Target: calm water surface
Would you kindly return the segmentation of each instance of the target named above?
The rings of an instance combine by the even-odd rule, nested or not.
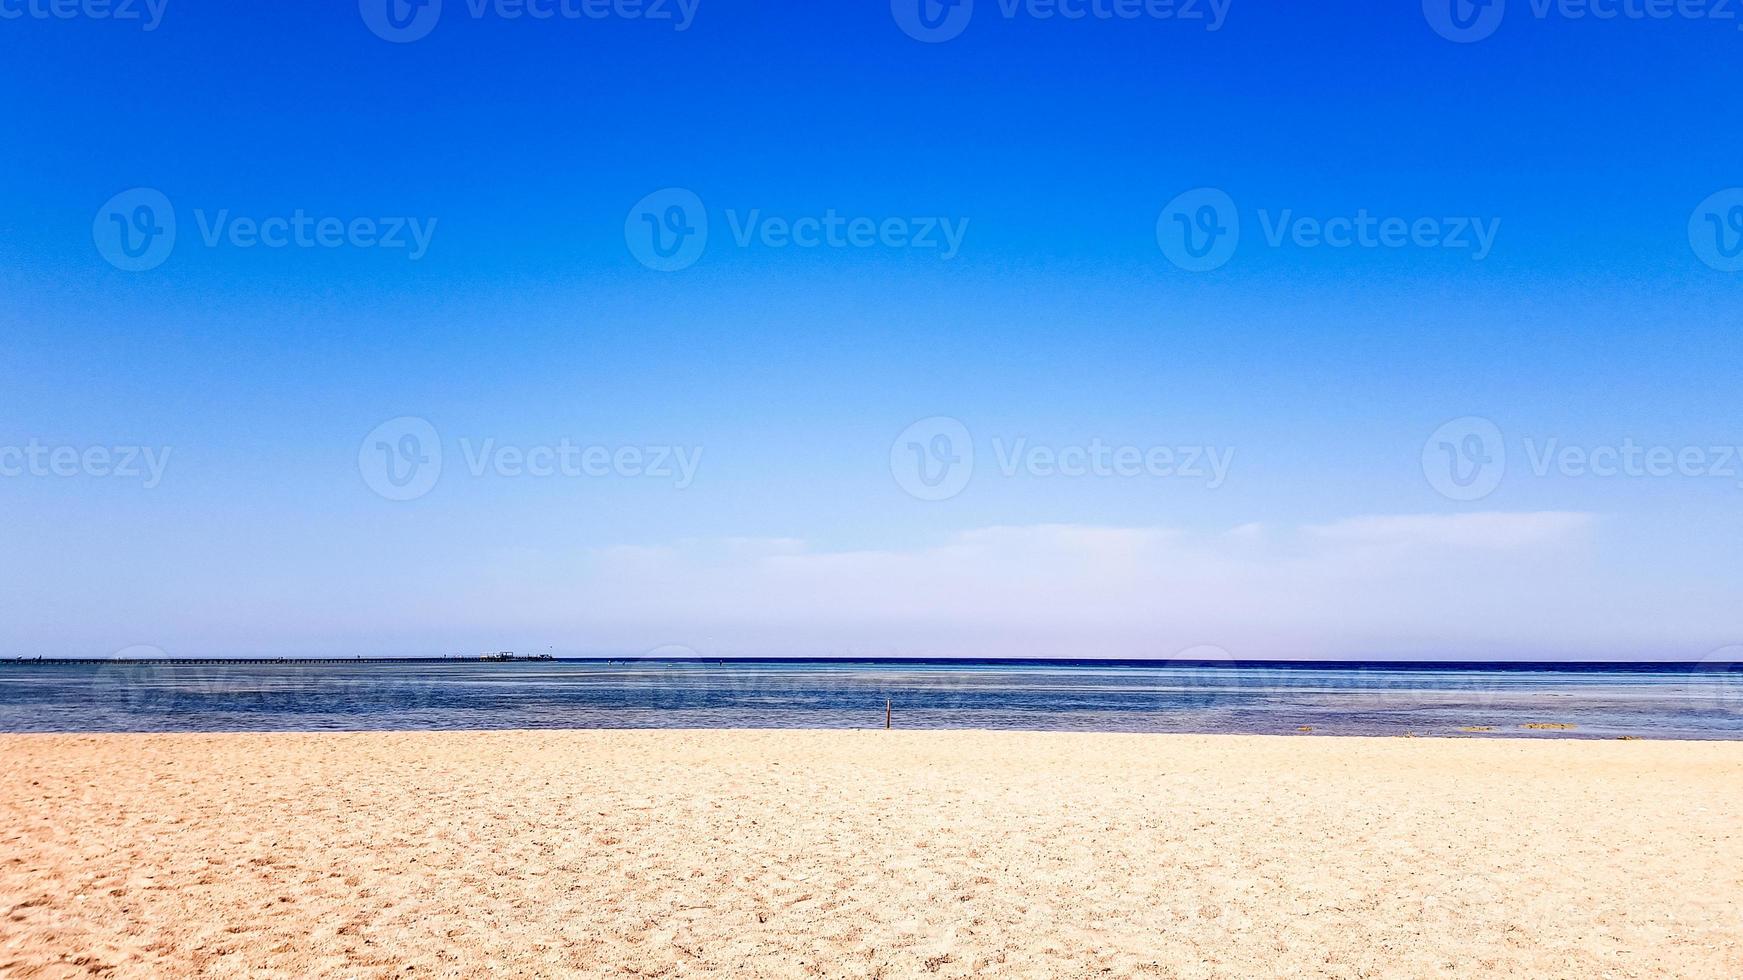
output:
[[[896,727],[1283,734],[1469,735],[1473,736],[1743,739],[1743,671],[1731,670],[1423,670],[1275,667],[940,666],[805,663],[724,665],[651,661],[607,662],[302,664],[0,663],[0,732],[593,728],[881,728],[888,698]],[[1540,731],[1521,726],[1546,723],[1575,724],[1572,730]]]

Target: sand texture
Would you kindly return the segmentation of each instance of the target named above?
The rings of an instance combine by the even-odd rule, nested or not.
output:
[[[1743,743],[1614,742],[927,732],[589,732],[0,736],[0,973],[9,976],[595,976],[1046,977],[1743,977]]]

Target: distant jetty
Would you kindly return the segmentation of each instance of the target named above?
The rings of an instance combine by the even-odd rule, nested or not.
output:
[[[322,657],[232,658],[99,658],[15,657],[0,659],[0,664],[92,664],[143,663],[173,665],[246,665],[393,664],[546,662],[557,659],[550,654],[518,655],[511,650],[484,654],[458,654],[420,657]]]

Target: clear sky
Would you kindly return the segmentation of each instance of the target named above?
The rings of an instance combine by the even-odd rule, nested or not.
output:
[[[531,3],[446,0],[440,5],[135,0],[137,20],[91,17],[101,3],[0,2],[0,655],[104,655],[141,645],[177,655],[479,652],[774,654],[1702,659],[1743,643],[1743,458],[1743,258],[1743,31],[1736,15],[1604,18],[1518,0],[1498,8],[1392,3],[862,2]]]

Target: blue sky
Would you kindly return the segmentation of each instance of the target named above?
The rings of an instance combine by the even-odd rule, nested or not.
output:
[[[1737,376],[1743,280],[1728,258],[1743,178],[1737,20],[1583,18],[1513,0],[1492,35],[1461,44],[1437,34],[1423,5],[1232,3],[1219,29],[1180,18],[1041,18],[1044,8],[978,0],[960,35],[926,44],[904,33],[890,4],[698,3],[687,29],[637,16],[524,18],[448,0],[426,36],[396,44],[374,34],[358,3],[254,5],[168,0],[157,23],[41,16],[3,0],[0,78],[9,93],[0,143],[0,655],[101,655],[142,644],[175,654],[420,653],[505,649],[627,653],[1167,656],[1209,647],[1238,656],[1700,658],[1743,641],[1743,460]],[[1225,194],[1242,236],[1224,264],[1194,272],[1170,258],[1170,205],[1200,187]],[[648,267],[640,203],[673,187],[692,194],[709,229],[701,255],[675,272]],[[177,224],[172,248],[153,269],[128,272],[104,237],[141,187],[160,194]],[[1326,247],[1310,223],[1362,215],[1467,240],[1490,228],[1489,247]],[[933,463],[940,417],[975,457],[948,499],[921,499],[903,460]],[[898,230],[863,247],[782,245],[781,223],[831,215]],[[347,228],[338,247],[262,247],[234,225],[302,216]],[[528,476],[516,458],[567,445],[640,454],[603,472]],[[61,447],[168,451],[158,479],[83,460],[65,477],[45,461]],[[1143,460],[1166,448],[1175,465],[1066,476],[1047,460],[1098,446]],[[381,482],[410,429],[427,424],[442,464],[405,488]],[[1443,444],[1481,449],[1495,486],[1478,495],[1436,473]],[[1593,472],[1588,455],[1641,447],[1637,474]],[[422,253],[368,244],[397,223],[429,233]],[[1180,472],[1189,451],[1230,460],[1221,480]],[[698,454],[690,478],[645,473],[662,454]],[[958,250],[917,246],[945,226],[962,232]],[[1687,464],[1646,473],[1652,448]]]

